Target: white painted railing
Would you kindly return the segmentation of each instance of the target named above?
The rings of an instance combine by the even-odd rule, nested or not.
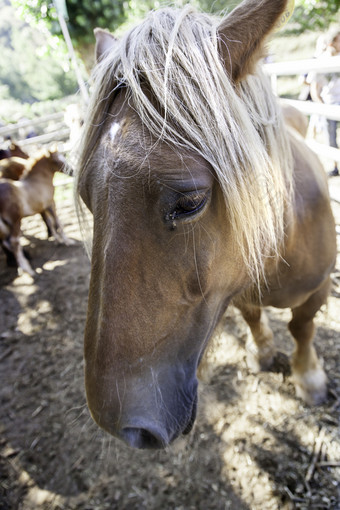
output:
[[[340,105],[329,105],[308,101],[284,99],[285,103],[291,104],[293,106],[298,109],[302,112],[308,115],[314,114],[323,116],[329,119],[336,120],[340,120]]]
[[[301,75],[310,72],[316,72],[321,74],[334,73],[340,73],[340,56],[319,58],[285,62],[272,63],[264,64],[264,70],[271,78],[273,90],[277,94],[277,76],[286,76]],[[340,121],[340,105],[327,105],[310,101],[294,100],[285,99],[285,101],[307,115],[319,115],[329,119]],[[307,139],[307,143],[312,149],[321,156],[326,157],[334,161],[340,162],[340,149],[336,149],[324,144],[319,143],[314,140]]]
[[[317,58],[293,61],[286,62],[270,63],[264,65],[266,73],[270,75],[279,75],[283,76],[303,74],[312,71],[323,73],[340,72],[340,56],[336,56],[334,57],[329,57]]]
[[[70,134],[70,130],[64,122],[64,112],[58,112],[32,119],[23,120],[13,124],[9,124],[0,128],[0,140],[10,136],[13,137],[18,144],[23,147],[38,144],[47,144],[51,142],[67,140]],[[26,138],[21,134],[28,129],[34,129],[35,126],[41,126],[51,124],[53,129],[49,129],[43,134]]]
[[[33,119],[22,120],[17,123],[13,124],[9,124],[5,126],[0,128],[0,137],[10,135],[20,130],[21,129],[33,127],[33,126],[43,124],[52,121],[59,121],[63,120],[64,116],[64,112],[58,112]]]

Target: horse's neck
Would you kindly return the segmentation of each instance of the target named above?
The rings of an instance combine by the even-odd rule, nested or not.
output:
[[[37,161],[32,164],[32,166],[28,165],[28,172],[23,178],[15,182],[16,187],[20,190],[20,198],[22,202],[26,217],[50,206],[54,191],[53,180],[54,173],[45,157]]]
[[[44,157],[34,163],[31,168],[28,172],[24,179],[28,182],[38,179],[52,182],[53,178],[55,172],[50,167],[47,160]]]

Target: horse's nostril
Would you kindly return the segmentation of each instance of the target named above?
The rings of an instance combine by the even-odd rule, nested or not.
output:
[[[135,448],[144,449],[162,449],[167,445],[167,441],[161,437],[161,435],[156,432],[152,432],[144,428],[125,427],[121,432],[120,436],[126,443]]]

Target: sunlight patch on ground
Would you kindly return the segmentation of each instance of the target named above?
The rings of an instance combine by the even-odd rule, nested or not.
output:
[[[335,331],[340,331],[340,324],[338,320],[336,320],[337,316],[338,304],[338,298],[331,296],[328,299],[327,307],[324,314],[319,313],[316,318],[316,322],[319,326],[323,325]]]
[[[25,509],[30,510],[34,510],[42,505],[54,503],[55,505],[60,498],[55,493],[48,490],[42,489],[39,488],[28,472],[23,470],[19,477],[19,482],[24,486],[28,486],[29,488],[27,493],[25,496]]]
[[[282,498],[287,498],[292,487],[304,494],[307,488],[295,471],[295,463],[299,462],[306,478],[313,467],[312,462],[314,452],[320,439],[320,427],[317,415],[317,409],[305,406],[296,396],[290,376],[266,372],[252,375],[247,369],[244,344],[248,329],[243,323],[235,322],[235,316],[231,310],[223,324],[225,331],[221,330],[218,335],[208,357],[213,366],[211,381],[214,385],[214,372],[225,381],[224,401],[220,400],[212,387],[203,387],[201,404],[204,409],[204,415],[216,435],[221,438],[220,455],[223,462],[222,474],[230,482],[234,492],[240,496],[251,508],[260,508],[266,510],[281,508]],[[324,429],[322,433],[322,450],[320,458],[327,458],[331,464],[339,457],[339,444],[336,437]],[[283,330],[283,334],[276,337],[280,351],[286,350],[291,351],[292,344],[288,330]],[[289,322],[290,312],[284,311],[275,311],[272,316],[273,325],[277,328],[277,321]],[[287,474],[287,469],[281,462],[286,447],[291,450],[291,475]],[[283,487],[280,477],[280,472],[288,481]],[[230,419],[233,414],[238,417],[235,421]],[[320,312],[320,316],[324,318],[325,312]],[[289,486],[289,475],[293,480]]]
[[[36,333],[42,329],[51,329],[51,319],[47,324],[45,319],[46,315],[52,313],[52,307],[50,302],[46,300],[40,300],[34,308],[28,307],[27,306],[26,310],[18,315],[17,330],[21,332],[26,335],[31,335],[34,333]]]
[[[68,260],[52,260],[45,262],[42,267],[43,270],[48,271],[52,271],[57,267],[64,266],[68,264]]]

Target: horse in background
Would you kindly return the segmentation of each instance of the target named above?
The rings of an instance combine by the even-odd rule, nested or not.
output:
[[[0,149],[0,178],[8,178],[14,180],[20,179],[25,169],[25,162],[30,156],[22,150],[19,145],[11,141],[10,140],[10,144],[4,149]]]
[[[23,175],[27,175],[32,165],[29,160],[13,156],[6,159],[0,160],[0,179],[2,178],[14,180],[19,180]],[[53,234],[50,228],[49,223],[46,219],[46,216],[44,212],[41,212],[42,218],[46,225],[47,229],[47,235],[49,239]],[[11,257],[10,259],[10,254],[6,251],[7,259],[7,263],[10,265],[16,265],[14,261],[14,264]]]
[[[57,217],[54,196],[53,178],[56,171],[62,172],[66,162],[64,157],[55,151],[42,152],[28,160],[25,167],[25,172],[22,178],[16,181],[9,179],[0,179],[0,240],[5,252],[13,255],[19,268],[34,277],[35,273],[26,256],[20,243],[21,227],[21,219],[34,214],[40,213],[49,230],[58,242],[68,245],[73,244],[73,241],[67,238]]]
[[[119,41],[106,31],[96,29],[98,63],[95,70],[93,94],[84,130],[81,155],[77,172],[77,190],[83,202],[93,215],[93,231],[89,296],[84,346],[87,402],[94,420],[106,431],[136,448],[164,448],[180,435],[189,433],[195,421],[197,405],[197,370],[215,328],[230,303],[238,307],[251,330],[252,338],[247,345],[249,363],[257,369],[267,369],[275,365],[276,347],[263,307],[291,308],[292,314],[289,329],[296,344],[292,358],[292,375],[297,395],[310,405],[323,403],[327,396],[327,378],[313,346],[315,314],[326,301],[331,285],[330,276],[336,260],[336,236],[325,173],[316,155],[309,150],[303,140],[285,127],[281,109],[260,66],[266,42],[287,8],[287,0],[245,0],[222,20],[198,13],[189,4],[183,9],[166,8],[151,13]]]
[[[0,160],[0,178],[5,178],[13,180],[19,180],[22,176],[25,170],[26,166],[27,159],[25,159],[18,157],[14,156]]]
[[[9,145],[5,148],[4,149],[0,149],[0,160],[10,158],[14,156],[20,158],[24,159],[28,159],[29,155],[22,150],[15,142],[10,141]]]
[[[304,138],[306,138],[309,124],[308,117],[296,108],[291,105],[283,100],[280,101],[284,120],[287,126],[291,127]]]

